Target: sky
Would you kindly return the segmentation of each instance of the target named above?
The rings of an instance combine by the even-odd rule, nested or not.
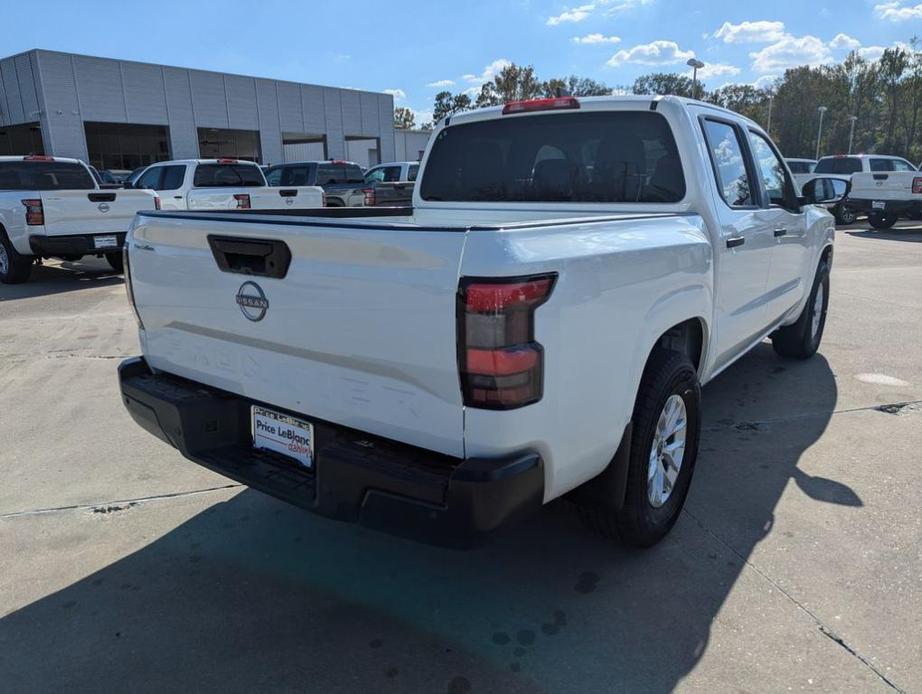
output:
[[[707,64],[699,75],[710,89],[732,82],[764,84],[791,66],[839,61],[854,48],[873,60],[887,47],[922,34],[921,0],[774,0],[770,2],[646,0],[551,0],[373,1],[323,2],[262,0],[211,2],[65,2],[4,0],[4,31],[0,56],[37,48],[393,93],[396,105],[414,109],[418,124],[430,119],[434,94],[441,90],[479,92],[479,85],[509,62],[534,65],[539,79],[575,74],[618,86],[630,85],[638,75],[654,71],[687,72],[686,61],[693,56]]]

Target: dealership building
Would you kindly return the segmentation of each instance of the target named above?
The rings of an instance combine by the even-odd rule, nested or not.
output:
[[[268,164],[299,159],[345,158],[366,165],[397,159],[397,141],[393,124],[393,96],[386,94],[48,51],[38,49],[0,60],[0,154],[44,154],[83,159],[101,169],[132,169],[157,161],[184,158],[236,157]],[[420,146],[403,146],[399,158],[418,152]],[[424,144],[428,133],[415,138]]]

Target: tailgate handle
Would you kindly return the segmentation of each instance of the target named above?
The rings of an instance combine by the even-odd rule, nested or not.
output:
[[[888,174],[873,174],[873,179],[876,180],[887,180],[888,178]]]
[[[278,240],[239,238],[208,235],[208,242],[218,267],[224,272],[281,279],[285,277],[291,261],[291,253],[286,243]]]
[[[106,202],[114,202],[116,199],[116,193],[91,193],[87,196],[90,201],[95,203]]]
[[[284,189],[279,191],[279,195],[282,197],[297,197],[297,189]]]

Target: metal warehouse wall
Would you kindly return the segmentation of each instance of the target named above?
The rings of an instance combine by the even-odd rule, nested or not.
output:
[[[420,153],[424,151],[427,145],[432,132],[431,130],[398,130],[395,131],[395,161],[418,161],[421,157]]]
[[[326,135],[329,157],[342,157],[346,155],[345,137],[379,137],[383,161],[394,159],[393,99],[390,95],[116,60],[106,59],[42,50],[35,50],[0,61],[0,126],[40,120],[46,153],[88,159],[83,121],[168,125],[173,158],[198,157],[198,127],[259,130],[263,161],[283,161],[282,133]]]

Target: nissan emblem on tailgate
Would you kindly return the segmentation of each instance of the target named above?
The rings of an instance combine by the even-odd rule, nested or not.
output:
[[[236,295],[236,301],[246,319],[256,322],[261,321],[266,314],[269,304],[264,292],[257,284],[251,281],[246,281],[240,287]]]

